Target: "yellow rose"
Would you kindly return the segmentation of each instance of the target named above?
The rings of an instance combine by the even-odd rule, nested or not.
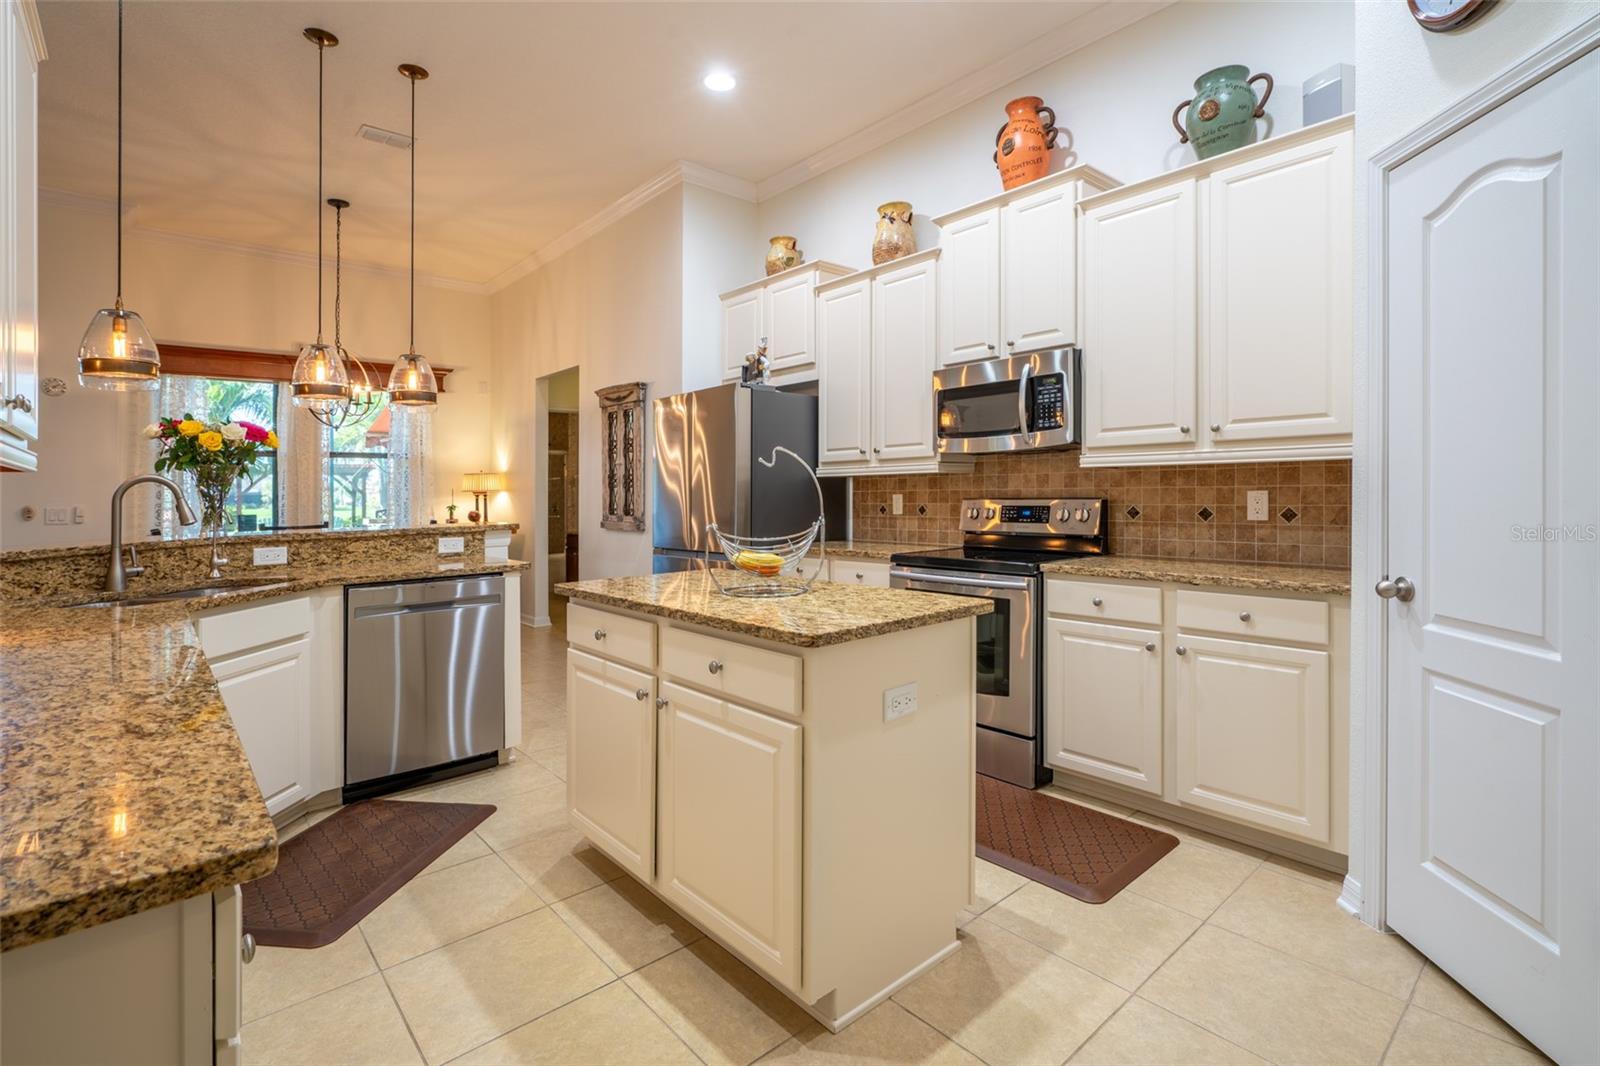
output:
[[[202,447],[213,452],[221,450],[223,443],[223,438],[220,432],[214,431],[209,431],[198,434],[198,444]]]
[[[199,421],[186,419],[180,422],[178,428],[180,435],[191,437],[201,434],[204,428],[203,424]]]
[[[266,446],[270,448],[275,449],[279,447],[279,439],[275,431],[269,430],[265,442]]]

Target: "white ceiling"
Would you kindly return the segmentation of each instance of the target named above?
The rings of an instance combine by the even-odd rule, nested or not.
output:
[[[126,191],[136,227],[295,252],[315,251],[315,49],[300,32],[312,24],[334,31],[342,43],[327,53],[327,193],[352,200],[345,227],[348,261],[404,267],[407,153],[355,137],[363,122],[404,132],[408,126],[408,82],[394,70],[401,61],[421,62],[434,75],[418,87],[418,272],[485,285],[679,159],[756,184],[877,123],[906,114],[960,79],[1021,53],[1039,64],[1038,43],[1103,3],[477,3],[132,0],[127,6]],[[41,72],[40,178],[44,187],[105,198],[114,193],[115,5],[104,0],[45,0],[40,4],[49,56]],[[740,78],[733,94],[708,93],[700,79],[712,66],[726,66]]]

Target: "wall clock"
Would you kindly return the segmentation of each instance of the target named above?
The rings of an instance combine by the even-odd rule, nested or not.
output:
[[[1494,0],[1407,0],[1410,11],[1416,21],[1426,29],[1434,31],[1445,31],[1461,26],[1485,10]]]

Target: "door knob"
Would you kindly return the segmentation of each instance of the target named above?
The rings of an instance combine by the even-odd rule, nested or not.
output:
[[[257,944],[252,934],[246,933],[241,937],[241,955],[242,961],[246,964],[251,963],[255,957]]]
[[[720,674],[723,668],[723,664],[719,661],[713,660],[709,662],[708,667],[709,672],[714,675]]]
[[[1384,578],[1375,584],[1375,591],[1382,599],[1395,599],[1403,603],[1411,602],[1415,595],[1415,586],[1410,580],[1402,576],[1394,579]]]
[[[1179,645],[1175,649],[1175,653],[1179,656],[1185,656],[1187,653],[1187,647]]]
[[[607,636],[605,629],[597,628],[594,632],[593,636],[596,641],[603,641]]]
[[[1154,642],[1148,642],[1143,646],[1147,652],[1154,652],[1156,647]]]

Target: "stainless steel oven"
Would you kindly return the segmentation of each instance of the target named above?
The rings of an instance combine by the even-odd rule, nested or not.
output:
[[[1002,359],[993,359],[949,368],[935,373],[937,440],[941,453],[976,453],[1044,449],[1076,444],[1080,442],[1081,384],[1081,352],[1069,347],[1036,351]]]

